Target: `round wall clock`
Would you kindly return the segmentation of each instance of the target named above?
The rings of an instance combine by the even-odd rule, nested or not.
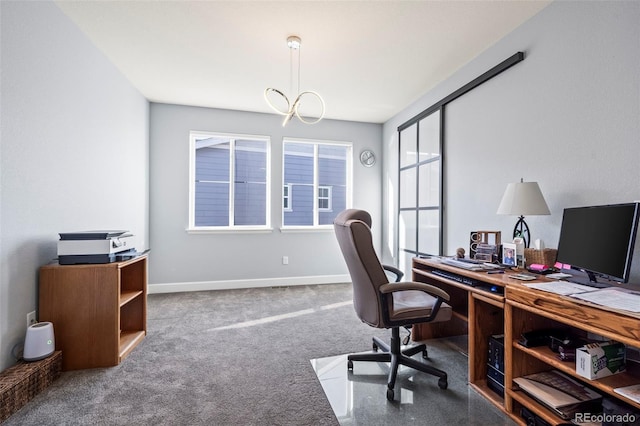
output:
[[[375,164],[376,160],[375,155],[373,151],[366,149],[368,150],[363,150],[360,155],[360,161],[363,166],[367,167],[371,167]]]

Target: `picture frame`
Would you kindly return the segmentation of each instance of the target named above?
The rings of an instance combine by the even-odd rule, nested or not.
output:
[[[502,258],[501,263],[506,266],[513,267],[517,267],[517,245],[514,243],[502,243]]]

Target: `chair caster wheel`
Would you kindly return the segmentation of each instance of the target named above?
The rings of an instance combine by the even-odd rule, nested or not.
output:
[[[372,349],[374,352],[378,352],[379,348],[377,344],[375,343],[372,344]]]
[[[387,389],[387,394],[386,396],[388,401],[393,401],[394,399],[394,390],[392,389]]]
[[[347,366],[348,370],[349,371],[353,371],[353,362],[352,360],[348,360]]]
[[[447,378],[440,378],[438,382],[438,385],[441,389],[446,390],[448,386],[448,383]]]
[[[424,359],[428,359],[428,351],[425,349],[426,350],[422,351],[422,358]]]

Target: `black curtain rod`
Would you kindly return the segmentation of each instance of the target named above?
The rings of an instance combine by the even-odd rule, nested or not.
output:
[[[397,131],[401,131],[409,127],[424,118],[430,115],[438,109],[470,91],[471,90],[501,73],[521,61],[524,60],[525,56],[524,52],[518,52],[492,68],[470,82],[466,84],[452,93],[425,110],[399,126]]]

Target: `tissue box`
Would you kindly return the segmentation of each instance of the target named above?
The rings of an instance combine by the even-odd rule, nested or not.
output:
[[[576,349],[576,373],[588,379],[597,379],[621,372],[625,370],[625,348],[624,344],[616,342],[603,342],[589,344]]]

